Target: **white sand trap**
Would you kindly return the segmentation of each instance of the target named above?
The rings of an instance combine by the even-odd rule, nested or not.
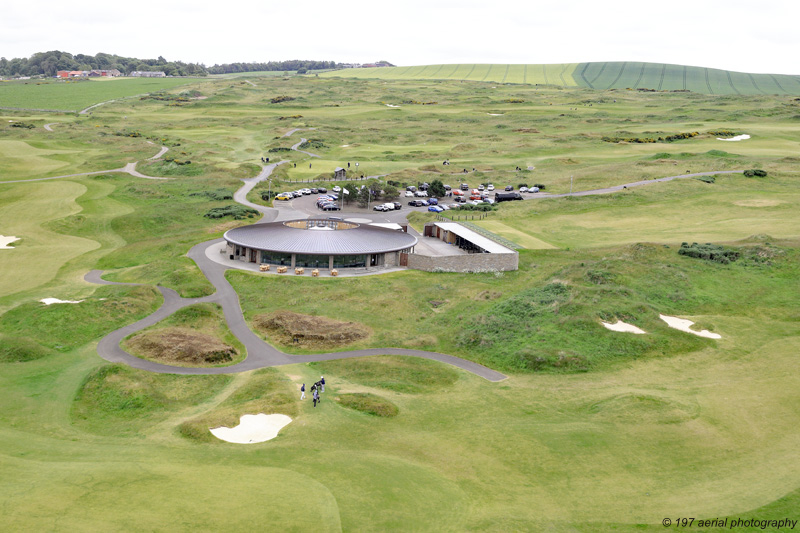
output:
[[[267,441],[275,438],[280,430],[291,422],[292,420],[289,416],[281,414],[272,414],[268,415],[261,413],[256,415],[247,414],[242,416],[238,426],[231,428],[225,427],[211,428],[210,431],[215,437],[228,442],[242,444],[259,443]]]
[[[0,249],[13,249],[13,247],[9,246],[9,244],[18,240],[19,240],[19,238],[12,236],[6,236],[0,235]]]
[[[505,114],[501,113],[486,113],[490,116],[502,116]]]
[[[55,298],[44,298],[39,301],[46,305],[57,304],[77,304],[82,302],[85,300],[73,301],[66,300],[62,300]]]
[[[399,108],[402,106],[396,105],[388,104],[384,104],[388,107],[393,108]]]
[[[633,325],[617,320],[617,322],[613,324],[601,321],[601,324],[608,329],[613,331],[620,332],[627,332],[637,334],[646,334],[645,331]]]
[[[346,144],[345,145],[341,145],[341,147],[348,147],[351,145]]]
[[[738,141],[750,139],[750,135],[746,134],[742,134],[742,135],[735,136],[730,138],[717,138],[717,140],[724,141]]]
[[[723,338],[719,334],[713,333],[706,330],[696,331],[689,328],[695,323],[690,320],[673,317],[660,314],[659,317],[670,327],[676,329],[699,336],[708,338],[717,339]]]

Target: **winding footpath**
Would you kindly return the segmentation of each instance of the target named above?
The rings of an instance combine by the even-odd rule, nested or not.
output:
[[[155,312],[137,322],[111,332],[99,341],[97,351],[102,358],[110,362],[127,364],[132,367],[153,372],[188,375],[229,374],[269,367],[291,364],[380,355],[396,355],[420,357],[449,364],[493,382],[504,380],[507,376],[476,363],[445,354],[420,350],[393,348],[368,349],[301,355],[293,355],[282,352],[264,341],[249,328],[244,318],[238,295],[224,276],[229,267],[214,261],[207,255],[210,247],[222,243],[224,239],[214,239],[194,245],[187,254],[197,265],[216,290],[214,294],[199,298],[181,298],[175,290],[157,286],[165,301]],[[246,359],[234,365],[222,367],[181,367],[162,364],[135,357],[122,349],[120,343],[127,336],[158,323],[182,308],[199,303],[215,303],[221,306],[229,329],[247,349]],[[280,209],[267,207],[249,202],[245,197],[257,184],[268,178],[277,166],[288,161],[281,161],[263,167],[256,177],[242,180],[244,185],[234,193],[234,201],[261,212],[263,222],[275,221],[297,213],[283,213]],[[742,173],[738,170],[685,174],[635,182],[607,188],[563,194],[540,194],[535,198],[549,198],[606,194],[634,187],[685,178],[691,178],[709,175]],[[134,177],[155,180],[166,180],[171,178],[147,176],[135,171],[136,163],[129,163],[118,169],[25,180],[5,181],[0,184],[30,182],[95,175],[116,172],[127,173]],[[86,282],[109,285],[137,285],[102,280],[102,271],[92,270],[84,276]],[[160,157],[169,149],[161,146],[161,151],[150,160]],[[292,147],[295,151],[305,139],[301,139],[300,143]],[[288,136],[299,130],[292,130],[283,136]],[[313,158],[319,155],[303,152]]]
[[[119,329],[107,335],[98,343],[97,352],[105,360],[116,363],[123,363],[133,367],[152,372],[191,375],[228,374],[281,365],[379,355],[400,355],[420,357],[447,363],[494,382],[506,379],[505,375],[473,362],[437,352],[395,348],[370,349],[302,355],[292,355],[279,351],[256,335],[247,325],[240,306],[238,295],[223,275],[230,267],[212,261],[206,254],[209,247],[220,243],[223,239],[215,239],[195,245],[187,254],[198,266],[217,291],[213,295],[200,298],[181,298],[173,289],[157,286],[165,301],[159,309],[144,319]],[[243,361],[232,366],[204,368],[171,366],[141,359],[130,354],[121,348],[120,343],[127,336],[155,324],[184,307],[199,303],[216,303],[222,307],[226,322],[230,330],[246,348],[247,358]],[[234,195],[235,200],[258,209],[264,216],[261,220],[278,218],[278,210],[250,203],[244,197],[258,183],[266,179],[281,162],[267,166],[254,178],[244,180],[244,184]],[[102,271],[92,270],[84,278],[88,283],[130,285],[102,280]]]

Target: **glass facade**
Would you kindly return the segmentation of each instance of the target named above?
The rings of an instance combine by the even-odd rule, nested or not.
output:
[[[261,263],[284,266],[291,266],[291,254],[279,252],[265,251],[261,251]]]
[[[300,267],[320,269],[328,269],[329,265],[329,255],[312,255],[296,254],[295,266]]]
[[[334,268],[348,268],[365,267],[367,264],[368,256],[365,254],[361,255],[339,256],[334,256],[333,260],[333,264]]]

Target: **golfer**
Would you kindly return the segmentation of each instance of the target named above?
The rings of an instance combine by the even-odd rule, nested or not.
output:
[[[305,397],[305,385],[304,382],[301,386],[301,395],[300,399],[303,400]]]

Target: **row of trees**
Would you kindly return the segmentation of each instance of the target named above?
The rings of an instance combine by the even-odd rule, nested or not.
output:
[[[42,75],[53,78],[59,70],[107,70],[116,69],[125,75],[133,71],[162,71],[171,76],[204,76],[208,73],[204,65],[193,63],[186,63],[179,61],[168,61],[160,55],[157,59],[146,59],[130,58],[104,53],[99,53],[94,56],[82,54],[73,55],[69,53],[56,50],[34,54],[29,58],[14,58],[9,60],[4,57],[0,59],[0,76],[5,77],[28,76],[37,76]]]
[[[321,70],[341,68],[341,64],[333,61],[293,60],[286,61],[273,61],[262,63],[244,63],[216,64],[206,70],[211,74],[224,74],[244,72],[267,71],[301,71],[306,72],[310,70]]]

